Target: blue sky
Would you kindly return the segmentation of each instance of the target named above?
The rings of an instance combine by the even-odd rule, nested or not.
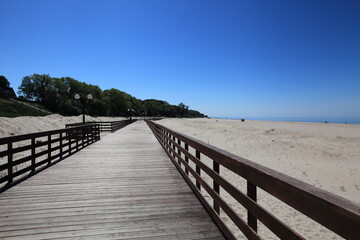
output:
[[[99,1],[61,0],[0,0],[0,75],[5,75],[16,90],[23,77],[34,73],[49,74],[54,77],[70,76],[80,81],[97,85],[103,89],[116,88],[141,99],[155,98],[167,101],[172,104],[183,102],[195,109],[210,116],[233,117],[360,117],[360,1],[304,0],[299,1],[277,0],[226,1],[214,0],[103,0]]]

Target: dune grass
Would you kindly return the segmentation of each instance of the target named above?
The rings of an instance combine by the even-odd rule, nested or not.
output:
[[[48,114],[44,112],[23,104],[12,101],[8,99],[2,98],[0,98],[0,117],[9,117],[30,116],[43,116],[48,115]],[[46,110],[41,106],[39,106],[39,104],[29,103],[26,104],[34,105],[34,107],[40,108]]]

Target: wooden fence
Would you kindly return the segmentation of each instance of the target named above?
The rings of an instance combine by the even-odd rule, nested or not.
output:
[[[24,180],[46,168],[67,157],[100,139],[100,124],[90,124],[71,128],[36,133],[13,136],[2,138],[0,138],[0,193]]]
[[[341,236],[347,239],[359,239],[360,233],[360,206],[352,202],[322,190],[283,174],[260,165],[170,129],[153,122],[147,121],[148,125],[170,158],[204,206],[210,215],[228,239],[236,239],[233,233],[220,215],[225,214],[248,239],[261,239],[257,231],[258,220],[281,239],[305,239],[300,235],[266,209],[257,203],[257,187],[261,189]],[[247,181],[247,194],[239,190],[230,182],[220,175],[220,166],[233,172]],[[220,188],[229,194],[247,210],[247,222],[238,214],[220,194]],[[212,168],[200,160],[202,154],[206,156],[212,160]],[[212,198],[209,202],[204,196],[205,191]],[[211,183],[204,178],[205,173],[211,179]]]
[[[104,132],[108,131],[110,132],[114,132],[138,120],[135,119],[134,120],[130,120],[112,121],[92,122],[81,123],[77,123],[67,124],[64,126],[67,128],[72,127],[85,125],[90,124],[99,124],[100,128],[100,132]]]

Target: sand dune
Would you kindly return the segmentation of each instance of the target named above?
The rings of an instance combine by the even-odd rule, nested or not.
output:
[[[9,136],[14,135],[31,133],[65,128],[65,124],[73,123],[82,122],[82,115],[78,116],[66,117],[56,114],[46,116],[42,117],[22,117],[10,118],[0,117],[0,138]],[[126,118],[119,117],[115,118],[109,117],[94,117],[86,116],[86,121],[114,121],[123,120]]]

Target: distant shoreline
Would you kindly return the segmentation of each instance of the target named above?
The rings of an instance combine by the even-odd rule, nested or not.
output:
[[[268,121],[292,122],[302,122],[321,123],[325,123],[348,124],[360,124],[360,118],[355,118],[351,117],[347,118],[304,118],[298,117],[300,118],[288,117],[212,117],[210,118],[221,119],[238,120],[243,119],[247,120]]]

